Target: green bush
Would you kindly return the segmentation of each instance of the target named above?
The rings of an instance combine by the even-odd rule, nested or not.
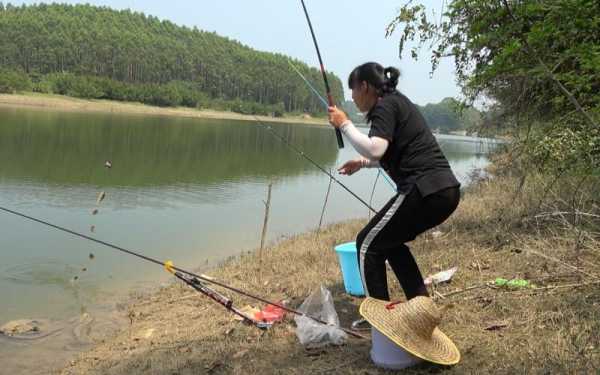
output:
[[[18,91],[31,91],[33,86],[31,81],[27,74],[21,71],[16,71],[5,69],[0,69],[0,93],[14,93]]]
[[[167,84],[165,85],[152,85],[151,87],[152,93],[149,104],[155,105],[163,107],[172,107],[179,106],[182,101],[182,96],[177,86],[173,84]]]
[[[107,78],[99,77],[95,79],[95,85],[98,90],[103,93],[102,98],[120,101],[126,101],[130,100],[130,91],[127,84]]]
[[[56,73],[54,74],[50,74],[46,76],[47,81],[51,89],[52,93],[63,95],[68,95],[69,91],[73,85],[74,79],[74,75],[70,73]]]
[[[96,99],[100,98],[105,97],[105,93],[100,90],[97,86],[97,82],[92,78],[87,77],[83,76],[76,76],[70,89],[67,93],[67,95],[75,97],[91,99]]]
[[[284,104],[283,102],[279,102],[279,103],[272,105],[271,108],[272,116],[275,117],[283,117],[285,110]]]

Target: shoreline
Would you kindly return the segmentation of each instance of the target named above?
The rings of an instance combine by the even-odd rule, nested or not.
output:
[[[131,114],[136,115],[168,116],[205,119],[233,120],[254,122],[258,119],[265,122],[299,124],[317,126],[328,126],[327,119],[292,117],[282,117],[278,118],[266,116],[245,115],[232,112],[211,110],[204,110],[182,107],[158,107],[132,102],[122,102],[107,100],[91,100],[51,94],[22,93],[18,94],[0,94],[0,107],[25,108],[66,112]]]
[[[498,177],[492,180],[483,180],[468,190],[456,213],[444,224],[420,236],[410,245],[424,276],[456,266],[459,270],[450,283],[442,284],[430,291],[439,305],[448,307],[440,327],[456,344],[464,357],[458,365],[442,369],[449,374],[504,372],[586,372],[591,363],[600,359],[600,353],[588,344],[594,337],[600,314],[590,310],[589,299],[593,295],[600,302],[600,293],[594,283],[577,283],[578,274],[558,275],[555,265],[524,251],[513,251],[515,247],[543,252],[547,247],[547,234],[516,226],[515,211],[505,212],[514,198],[512,190],[517,181],[506,177]],[[59,374],[228,373],[261,374],[274,372],[290,374],[309,373],[385,374],[389,372],[373,365],[369,356],[370,340],[349,338],[345,345],[311,350],[303,348],[296,337],[294,320],[290,317],[265,332],[235,320],[227,310],[180,283],[175,282],[155,292],[133,300],[127,310],[129,324],[116,333],[96,341],[95,346],[67,364]],[[315,231],[288,238],[265,248],[261,253],[254,251],[226,261],[207,273],[217,280],[275,301],[285,301],[294,309],[313,291],[323,284],[331,291],[341,325],[347,327],[358,317],[358,307],[363,299],[345,294],[340,268],[333,246],[352,240],[366,220],[355,220],[331,225],[321,230],[317,239]],[[535,287],[512,290],[488,286],[496,277],[523,278],[535,281]],[[575,239],[565,236],[553,243],[552,254],[568,263]],[[224,291],[239,309],[245,306],[264,307],[261,303]],[[396,278],[388,272],[391,300],[404,300]],[[423,364],[407,370],[409,374],[431,373],[437,366]],[[590,361],[579,361],[582,350]]]

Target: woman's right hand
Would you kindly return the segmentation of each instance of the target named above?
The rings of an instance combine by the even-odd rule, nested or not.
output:
[[[349,176],[353,174],[359,170],[363,167],[365,163],[363,159],[356,159],[348,161],[346,163],[339,168],[338,167],[338,172],[343,175],[347,175]]]

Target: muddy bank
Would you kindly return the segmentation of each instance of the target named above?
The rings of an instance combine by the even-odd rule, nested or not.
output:
[[[424,235],[410,245],[424,273],[429,274],[455,266],[459,269],[450,283],[439,285],[432,292],[438,304],[450,306],[441,327],[455,342],[463,354],[461,364],[444,370],[450,373],[594,372],[600,363],[600,293],[597,279],[583,278],[581,271],[592,274],[598,271],[600,247],[594,238],[580,254],[578,271],[565,265],[571,264],[576,236],[552,226],[528,221],[518,215],[523,203],[514,196],[515,181],[499,178],[493,181],[483,181],[467,193],[454,217],[438,229],[440,233]],[[386,372],[375,367],[369,359],[370,341],[351,338],[345,346],[306,351],[300,346],[294,332],[294,324],[291,318],[265,332],[238,322],[220,306],[176,282],[149,296],[135,300],[128,308],[129,322],[121,331],[100,341],[59,372],[63,374],[172,374],[227,373],[261,374],[274,372],[290,374],[318,373],[377,374]],[[353,239],[362,223],[357,221],[334,225],[321,232],[318,238],[312,233],[287,239],[263,251],[262,260],[254,252],[228,261],[209,274],[215,278],[274,300],[288,299],[292,306],[298,306],[310,292],[322,284],[332,292],[342,324],[347,326],[358,317],[357,309],[361,300],[344,293],[341,275],[333,246]],[[510,288],[494,286],[489,282],[499,277],[528,279],[534,286],[526,288]],[[424,364],[407,371],[414,374],[437,372],[438,367]],[[403,299],[396,280],[389,274],[393,299]],[[237,306],[257,303],[234,295]]]
[[[92,112],[171,116],[197,118],[251,121],[256,122],[257,117],[260,121],[270,122],[308,124],[313,125],[327,125],[326,119],[320,119],[298,116],[289,116],[278,118],[263,116],[254,116],[222,111],[206,110],[200,110],[182,107],[176,108],[150,106],[139,103],[132,103],[104,100],[89,100],[57,95],[29,93],[25,94],[0,94],[0,105],[5,106],[73,112]]]

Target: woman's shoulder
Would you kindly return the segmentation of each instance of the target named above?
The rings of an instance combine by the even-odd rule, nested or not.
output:
[[[391,93],[384,96],[379,100],[378,104],[385,107],[393,106],[408,107],[413,107],[414,105],[410,100],[410,99],[400,92],[398,91],[393,92],[395,93]]]
[[[386,110],[391,110],[396,109],[399,103],[400,98],[398,95],[394,94],[388,94],[384,96],[379,98],[379,99],[373,108],[373,112],[377,111]]]
[[[412,112],[416,108],[414,104],[403,94],[397,91],[396,92],[388,94],[381,98],[378,102],[374,108],[374,112],[377,111],[390,111],[395,113],[406,114]]]

